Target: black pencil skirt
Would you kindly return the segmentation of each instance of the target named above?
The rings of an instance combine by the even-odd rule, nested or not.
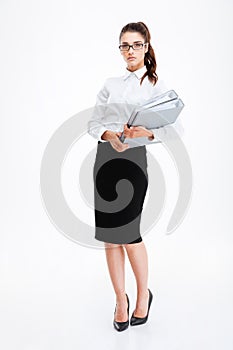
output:
[[[141,213],[148,185],[147,160],[147,154],[146,146],[140,146],[128,149],[122,152],[118,152],[111,146],[110,142],[104,142],[98,141],[96,156],[93,170],[94,186],[95,225],[95,239],[105,242],[119,244],[125,244],[138,243],[142,241],[140,230]]]

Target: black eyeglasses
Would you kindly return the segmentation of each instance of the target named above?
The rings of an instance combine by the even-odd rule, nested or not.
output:
[[[143,47],[144,45],[145,47],[146,43],[134,43],[133,45],[125,44],[119,45],[120,52],[121,51],[129,51],[130,47],[132,47],[134,51],[135,50],[141,50]]]

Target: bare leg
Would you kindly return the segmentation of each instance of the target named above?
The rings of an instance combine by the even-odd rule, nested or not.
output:
[[[149,297],[148,284],[148,258],[146,248],[143,241],[142,242],[133,244],[126,244],[124,245],[126,249],[129,260],[136,279],[137,287],[137,298],[136,307],[134,311],[134,317],[145,317],[147,313]]]
[[[117,305],[114,319],[118,322],[124,322],[128,320],[127,308],[128,304],[125,292],[125,253],[124,249],[122,245],[109,243],[105,243],[105,250],[108,268],[113,286],[116,296],[116,303]]]

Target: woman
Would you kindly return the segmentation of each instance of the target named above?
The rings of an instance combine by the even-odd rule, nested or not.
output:
[[[124,76],[120,77],[107,79],[97,96],[96,106],[88,125],[88,133],[98,140],[97,150],[94,168],[95,198],[95,205],[96,239],[105,242],[106,257],[110,276],[116,296],[116,305],[113,323],[116,330],[122,331],[128,328],[129,322],[129,299],[125,291],[125,249],[135,275],[137,287],[137,298],[136,305],[130,320],[130,326],[146,323],[153,296],[148,286],[148,258],[146,248],[140,234],[140,219],[148,184],[146,149],[145,145],[132,148],[118,139],[123,130],[126,138],[147,137],[148,141],[157,138],[160,143],[161,132],[164,133],[166,128],[149,130],[141,126],[127,128],[127,122],[133,107],[165,91],[156,73],[156,61],[154,52],[150,42],[150,34],[146,25],[142,22],[128,24],[121,29],[119,40],[119,49],[122,56],[127,65]],[[133,190],[127,182],[118,194],[117,186],[122,179],[128,179],[133,186]]]

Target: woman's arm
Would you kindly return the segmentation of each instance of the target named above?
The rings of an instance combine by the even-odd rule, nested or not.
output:
[[[184,130],[181,117],[178,117],[175,123],[170,124],[159,128],[151,129],[150,130],[151,134],[152,133],[151,137],[148,137],[148,141],[150,141],[155,142],[153,141],[164,142],[172,139],[176,139],[178,137],[182,137],[184,133]],[[158,80],[158,82],[155,86],[156,91],[155,96],[163,93],[172,89],[169,89],[166,85],[163,80]]]
[[[149,141],[155,141],[164,142],[169,140],[176,139],[182,137],[184,133],[184,129],[181,121],[178,116],[178,118],[175,123],[170,124],[163,127],[158,128],[154,129],[150,129],[153,135],[153,138],[149,138]]]
[[[105,126],[103,122],[103,117],[105,116],[106,106],[108,101],[109,93],[106,86],[106,81],[104,85],[97,95],[96,104],[94,110],[90,119],[88,122],[88,133],[93,137],[101,142],[105,142],[109,141],[114,149],[120,152],[124,151],[125,149],[129,148],[129,144],[124,144],[118,139],[122,132],[115,132],[110,130]]]
[[[88,130],[89,135],[100,141],[108,141],[103,139],[102,138],[103,133],[108,130],[106,126],[104,125],[102,121],[105,111],[105,104],[107,103],[109,95],[108,91],[106,87],[106,81],[103,86],[98,93],[96,99],[96,103],[93,112],[89,121],[88,122],[87,130]]]
[[[175,123],[163,126],[159,128],[152,129],[148,130],[152,133],[148,137],[148,143],[157,141],[160,142],[165,142],[169,140],[175,139],[178,137],[182,137],[184,133],[184,129],[182,124],[182,120],[179,116],[175,122]],[[154,96],[159,95],[171,89],[167,87],[163,80],[158,80],[158,81],[155,85],[155,91]]]
[[[152,129],[146,129],[145,127],[141,126],[133,126],[129,128],[128,128],[126,123],[124,126],[124,133],[125,137],[129,138],[146,137],[148,138],[148,145],[150,141],[154,142],[156,141],[160,142],[164,142],[172,139],[176,139],[178,137],[182,137],[184,130],[181,122],[178,118],[175,123],[167,125],[163,127]]]

